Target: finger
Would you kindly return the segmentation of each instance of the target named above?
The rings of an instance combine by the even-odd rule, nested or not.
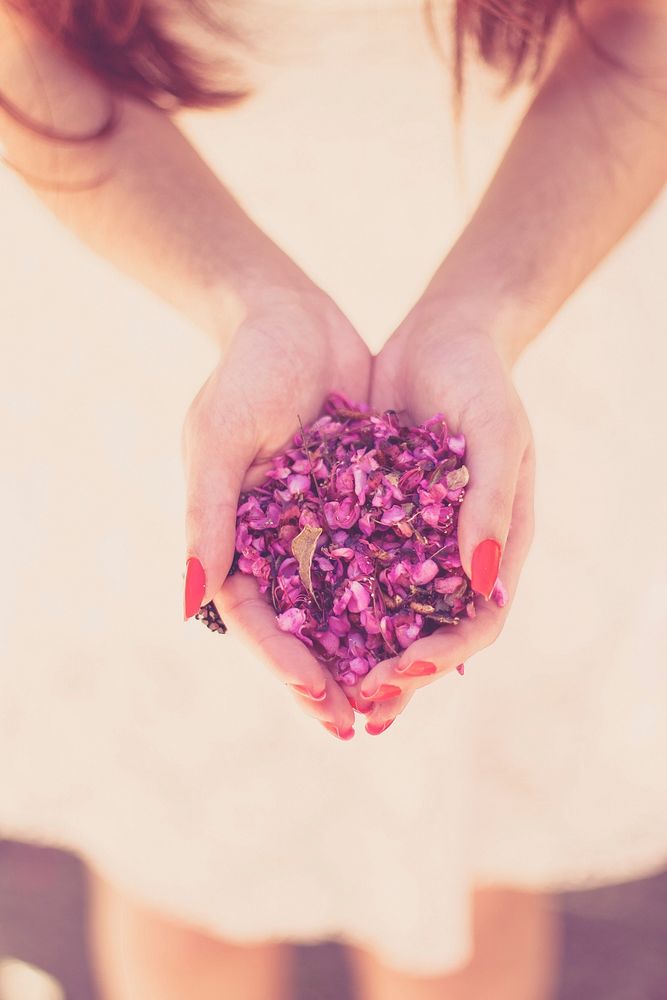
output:
[[[261,593],[254,578],[237,573],[228,579],[222,591],[226,621],[244,634],[250,644],[282,681],[293,686],[297,685],[312,695],[310,699],[295,691],[302,701],[310,702],[309,708],[311,714],[338,727],[343,734],[354,726],[354,712],[343,692],[324,665],[317,660],[301,640],[278,629],[275,612]]]
[[[399,695],[372,703],[371,709],[366,718],[365,729],[369,735],[378,736],[385,732],[394,722],[397,717],[407,706],[414,694],[414,690],[405,690]]]
[[[518,473],[526,442],[518,419],[502,416],[504,404],[494,405],[492,399],[483,401],[475,400],[462,415],[461,425],[466,438],[466,464],[469,474],[469,484],[459,511],[458,526],[459,547],[463,569],[470,579],[473,589],[488,599],[493,590],[509,531]]]
[[[341,724],[338,714],[333,712],[333,706],[338,703],[340,688],[332,676],[326,671],[327,675],[326,684],[326,695],[324,699],[315,701],[305,696],[294,686],[290,687],[303,711],[317,720],[334,736],[344,741],[349,740],[355,735],[353,725]]]
[[[402,664],[402,657],[393,657],[379,663],[366,675],[360,687],[360,700],[364,703],[371,702],[373,705],[392,701],[401,696],[412,693],[437,679],[445,673],[449,673],[456,665],[440,665],[432,660],[409,659]],[[419,640],[410,647],[410,651],[421,642],[426,640]]]
[[[363,678],[358,678],[355,684],[351,685],[340,685],[348,701],[354,710],[359,713],[364,715],[371,711],[372,707],[372,702],[364,698],[361,694],[361,685]]]
[[[417,640],[398,657],[385,660],[372,669],[362,682],[361,693],[365,696],[371,693],[377,677],[381,683],[400,685],[400,676],[409,670],[419,675],[411,680],[421,687],[464,664],[475,654],[495,641],[501,630],[515,596],[521,571],[532,542],[534,531],[534,484],[535,472],[534,447],[531,439],[521,461],[508,537],[499,575],[503,582],[508,598],[506,605],[500,607],[494,602],[476,604],[476,617],[463,619],[460,624],[443,626],[429,636]]]
[[[253,458],[252,453],[246,455],[237,435],[225,432],[224,424],[216,423],[216,428],[205,428],[200,425],[189,433],[186,460],[186,573],[184,618],[189,618],[218,594],[227,576],[234,557],[237,507],[245,473]]]
[[[392,725],[398,717],[406,708],[413,695],[413,692],[406,694],[390,703],[386,703],[378,704],[368,716],[365,723],[365,731],[372,736],[380,736]]]

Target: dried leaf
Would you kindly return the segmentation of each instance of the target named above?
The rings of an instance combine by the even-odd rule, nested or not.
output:
[[[448,624],[457,625],[460,621],[460,617],[454,617],[441,613],[436,612],[427,614],[426,617],[441,624]]]
[[[322,532],[322,528],[309,525],[305,525],[301,532],[292,540],[291,550],[298,563],[299,569],[299,576],[304,586],[315,600],[315,595],[312,588],[312,563],[318,540]]]
[[[405,599],[398,595],[390,595],[381,590],[382,597],[387,607],[391,610],[395,610],[403,605]]]
[[[410,601],[409,607],[416,612],[426,615],[433,615],[435,612],[435,606],[427,604],[416,601]]]
[[[447,473],[445,478],[448,489],[453,491],[454,490],[465,487],[469,481],[469,473],[466,466],[462,464],[459,468]]]

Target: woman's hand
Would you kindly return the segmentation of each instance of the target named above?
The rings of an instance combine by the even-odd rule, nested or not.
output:
[[[452,432],[464,433],[470,481],[459,515],[458,532],[462,565],[475,590],[485,595],[474,619],[464,619],[458,626],[446,626],[415,642],[401,655],[378,664],[351,692],[360,710],[368,714],[367,727],[375,733],[384,729],[405,707],[416,690],[461,665],[476,652],[493,643],[503,627],[533,535],[534,448],[527,416],[510,377],[510,363],[488,334],[448,319],[446,303],[419,304],[390,339],[374,363],[370,403],[377,409],[395,409],[406,422],[418,423],[442,411]],[[489,599],[498,573],[510,598],[502,609]]]
[[[299,419],[306,425],[320,414],[326,396],[335,389],[354,399],[368,398],[371,360],[368,349],[332,301],[315,286],[311,289],[267,294],[266,301],[254,305],[233,336],[228,349],[192,403],[184,425],[184,449],[187,486],[187,554],[185,618],[193,616],[202,604],[214,599],[224,620],[243,632],[284,683],[290,684],[304,709],[346,739],[353,732],[354,713],[340,685],[299,639],[278,630],[273,611],[253,579],[238,573],[227,579],[234,555],[236,515],[239,493],[261,482],[271,457],[286,447],[299,427]]]

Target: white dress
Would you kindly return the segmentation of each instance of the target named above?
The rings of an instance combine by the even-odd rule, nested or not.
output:
[[[214,348],[178,315],[82,248],[8,171],[0,177],[2,332],[0,391],[2,590],[0,604],[0,830],[80,850],[120,885],[167,913],[235,941],[265,939],[357,941],[414,974],[443,972],[459,966],[471,952],[470,887],[497,883],[546,889],[598,885],[650,873],[667,861],[667,589],[664,367],[667,341],[664,261],[664,197],[580,290],[517,364],[516,380],[534,428],[538,456],[537,531],[510,620],[497,643],[468,662],[464,679],[455,674],[421,691],[387,733],[341,743],[301,712],[283,685],[231,635],[222,638],[181,617],[183,486],[179,447],[182,415],[214,362]],[[262,25],[257,94],[234,110],[186,115],[182,124],[257,221],[336,299],[375,350],[401,319],[466,220],[525,106],[526,90],[499,105],[488,73],[472,74],[458,157],[448,72],[427,38],[419,0],[292,3],[255,6]]]

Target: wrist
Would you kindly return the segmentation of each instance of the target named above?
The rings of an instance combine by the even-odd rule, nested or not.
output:
[[[207,282],[196,293],[190,311],[198,325],[224,350],[241,324],[252,317],[306,312],[328,299],[325,293],[276,247],[277,253],[266,257],[257,254],[245,265],[238,261],[224,273]]]
[[[494,289],[488,285],[480,291],[479,285],[436,273],[415,310],[415,318],[421,327],[433,331],[433,335],[440,338],[467,338],[481,336],[490,340],[507,368],[511,370],[537,331],[531,319],[532,310],[529,302],[509,289]]]

